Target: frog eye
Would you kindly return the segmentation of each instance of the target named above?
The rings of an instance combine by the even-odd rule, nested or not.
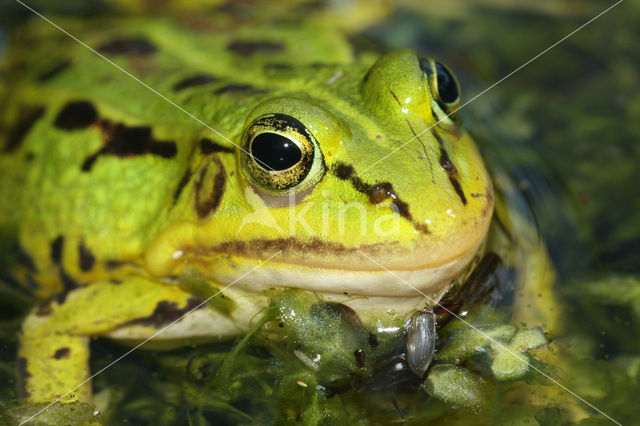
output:
[[[460,90],[458,82],[451,71],[443,63],[427,58],[420,58],[420,66],[427,78],[432,95],[442,110],[447,114],[453,117],[459,108],[460,104]]]
[[[291,116],[283,114],[273,114],[259,117],[247,127],[243,135],[243,151],[241,155],[243,168],[250,179],[259,187],[269,192],[275,193],[282,192],[294,188],[298,190],[305,189],[315,182],[317,176],[324,166],[321,153],[314,136],[300,121]]]

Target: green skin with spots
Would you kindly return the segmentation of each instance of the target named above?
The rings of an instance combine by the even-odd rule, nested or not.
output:
[[[217,134],[52,27],[33,21],[9,55],[9,70],[21,66],[21,74],[5,87],[3,151],[0,157],[0,229],[21,255],[8,271],[17,282],[34,285],[37,296],[49,299],[27,316],[21,331],[19,357],[19,390],[33,402],[49,401],[74,388],[88,377],[89,337],[105,335],[132,342],[148,336],[272,255],[279,255],[259,269],[266,274],[272,272],[278,282],[256,275],[256,281],[239,283],[199,311],[210,313],[205,325],[192,320],[189,337],[231,337],[249,329],[249,319],[269,303],[268,289],[290,287],[315,291],[315,296],[347,304],[364,300],[368,309],[354,308],[368,327],[378,319],[397,326],[418,309],[431,307],[425,298],[409,292],[403,283],[380,284],[378,267],[360,254],[383,260],[390,270],[429,273],[443,265],[457,265],[451,274],[421,289],[434,298],[454,282],[465,278],[488,245],[520,270],[523,293],[545,295],[516,309],[516,319],[557,330],[559,319],[548,307],[554,306],[547,258],[527,224],[494,195],[493,185],[472,139],[444,114],[456,107],[438,100],[437,85],[425,71],[416,52],[404,50],[387,53],[355,52],[345,36],[323,20],[294,24],[263,22],[230,24],[223,15],[196,29],[167,21],[136,18],[87,22],[59,19],[61,26],[221,133]],[[280,203],[288,194],[251,174],[250,158],[237,147],[249,148],[248,131],[256,120],[271,114],[294,116],[304,127],[298,142],[312,153],[308,172],[284,178],[297,197],[291,210]],[[276,226],[243,225],[242,218],[255,211],[255,200],[269,212]],[[325,210],[337,211],[357,202],[368,216],[362,233],[358,210],[324,220]],[[308,225],[283,234],[275,230],[288,227],[290,210],[305,213]],[[65,402],[92,399],[89,383],[64,397]],[[390,217],[398,223],[392,236],[375,232],[378,221]],[[511,240],[490,225],[494,205]],[[347,291],[331,277],[346,273],[354,279]],[[412,138],[412,142],[369,170],[365,169]],[[162,340],[180,344],[185,340],[174,336]],[[514,190],[503,185],[498,189],[508,194]]]

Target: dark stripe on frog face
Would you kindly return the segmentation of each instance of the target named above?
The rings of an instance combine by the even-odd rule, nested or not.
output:
[[[42,117],[45,111],[44,107],[40,106],[23,106],[20,110],[18,120],[8,132],[7,142],[4,148],[4,152],[11,152],[18,148],[29,131],[35,122]]]
[[[425,224],[414,221],[409,210],[409,205],[399,197],[393,188],[392,184],[388,182],[384,182],[373,184],[366,183],[359,178],[355,172],[354,168],[350,165],[342,163],[337,163],[332,169],[335,176],[342,180],[349,180],[357,191],[361,192],[367,195],[371,204],[377,204],[389,198],[392,198],[392,203],[396,206],[398,214],[410,221],[417,230],[426,234],[430,232]]]
[[[173,86],[173,91],[178,92],[187,88],[204,85],[213,82],[218,79],[210,75],[204,74],[199,74],[194,76],[186,78],[180,81]]]
[[[275,251],[281,251],[285,253],[291,252],[296,254],[303,253],[314,253],[320,256],[327,254],[335,255],[352,254],[358,254],[357,248],[351,248],[339,243],[328,242],[320,239],[301,240],[294,238],[280,238],[271,240],[265,239],[256,239],[244,241],[232,241],[224,242],[214,246],[210,246],[200,245],[192,247],[185,247],[184,250],[198,255],[223,254],[227,255],[232,254],[248,257],[260,257],[267,253],[271,253]],[[360,250],[369,250],[374,253],[382,253],[383,249],[385,254],[389,248],[383,244],[360,245]]]
[[[50,244],[50,255],[51,261],[55,264],[60,264],[62,259],[62,254],[64,243],[64,235],[58,235]]]
[[[149,153],[169,159],[177,156],[177,148],[175,142],[157,140],[153,138],[151,128],[147,126],[139,126],[129,127],[121,123],[115,123],[105,119],[100,119],[97,123],[98,127],[103,131],[105,145],[97,151],[86,158],[81,167],[82,171],[89,172],[100,155],[112,155],[120,157],[124,157],[148,154]]]
[[[175,205],[176,202],[180,196],[181,193],[184,188],[189,181],[192,175],[191,169],[187,169],[181,178],[174,192],[173,197],[173,203],[171,204]]]
[[[227,45],[227,50],[231,51],[242,56],[248,56],[257,53],[270,53],[282,51],[286,48],[283,43],[266,41],[259,40],[255,41],[247,40],[238,40],[232,42]]]
[[[78,254],[79,266],[82,271],[86,272],[91,270],[95,264],[96,259],[94,255],[89,248],[85,245],[82,240],[78,245]]]
[[[164,325],[174,322],[190,311],[196,308],[199,309],[205,308],[206,304],[201,304],[204,300],[194,297],[190,297],[187,302],[184,308],[178,308],[177,303],[172,301],[162,301],[158,302],[152,314],[147,317],[137,319],[129,321],[122,325],[144,325],[158,328]]]
[[[217,153],[219,152],[230,153],[234,153],[234,149],[220,145],[207,138],[202,138],[200,141],[200,149],[203,154]]]
[[[140,37],[133,38],[118,38],[104,44],[98,48],[98,52],[110,55],[122,55],[127,54],[144,56],[152,54],[156,52],[156,47],[147,40]]]
[[[202,188],[204,184],[204,180],[207,176],[207,166],[200,171],[198,179],[195,184],[195,209],[198,216],[201,220],[217,209],[224,192],[225,180],[225,171],[224,167],[220,161],[217,161],[219,169],[215,176],[213,185],[209,193],[205,194]]]
[[[57,360],[63,359],[67,359],[70,357],[71,349],[68,347],[64,347],[56,350],[52,357]]]
[[[48,70],[44,72],[38,76],[38,81],[43,82],[51,79],[59,74],[66,69],[71,65],[71,60],[65,60],[58,63]]]
[[[84,129],[96,122],[98,115],[97,110],[91,102],[85,101],[74,101],[68,103],[61,109],[53,123],[56,128],[70,131]]]
[[[17,379],[16,383],[17,393],[19,398],[28,398],[30,395],[26,387],[26,381],[31,375],[28,371],[28,363],[27,359],[23,357],[19,357],[17,360]]]
[[[467,200],[463,190],[458,180],[458,173],[457,169],[453,163],[450,159],[449,155],[444,146],[444,142],[440,136],[435,129],[431,129],[431,132],[438,142],[440,146],[441,151],[441,155],[439,161],[441,167],[445,170],[452,185],[456,193],[462,201],[463,205],[467,205]]]

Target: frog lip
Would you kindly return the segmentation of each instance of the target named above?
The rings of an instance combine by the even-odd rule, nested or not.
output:
[[[392,241],[370,244],[361,244],[354,247],[319,239],[309,239],[285,238],[242,240],[226,242],[211,246],[197,245],[185,248],[184,253],[196,258],[207,258],[223,256],[232,256],[239,259],[263,260],[272,257],[271,264],[280,264],[292,267],[304,267],[321,270],[333,270],[365,273],[387,269],[393,271],[415,271],[438,268],[464,257],[476,250],[483,241],[486,234],[485,232],[458,238],[449,238],[445,241],[423,240],[408,246],[398,241]]]
[[[388,297],[413,297],[431,294],[440,290],[454,280],[458,279],[468,271],[468,266],[481,251],[484,244],[480,242],[458,256],[436,266],[430,265],[415,265],[411,268],[402,268],[390,267],[389,257],[385,258],[377,254],[371,256],[363,251],[353,253],[349,258],[352,262],[343,258],[342,264],[306,264],[282,255],[275,256],[267,262],[259,263],[260,259],[238,255],[225,255],[212,262],[207,275],[218,282],[227,283],[235,283],[234,285],[254,292],[276,287],[290,287],[325,293]]]

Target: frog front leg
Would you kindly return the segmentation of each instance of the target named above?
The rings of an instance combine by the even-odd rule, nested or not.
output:
[[[192,294],[176,285],[164,284],[147,278],[132,276],[123,281],[101,281],[73,290],[65,295],[49,301],[32,311],[22,324],[18,357],[18,391],[20,396],[26,398],[31,402],[49,402],[61,397],[63,402],[81,401],[91,402],[91,386],[89,380],[89,341],[91,336],[104,335],[128,325],[153,318],[167,310],[171,311],[173,319],[197,305],[200,299],[195,299]]]

